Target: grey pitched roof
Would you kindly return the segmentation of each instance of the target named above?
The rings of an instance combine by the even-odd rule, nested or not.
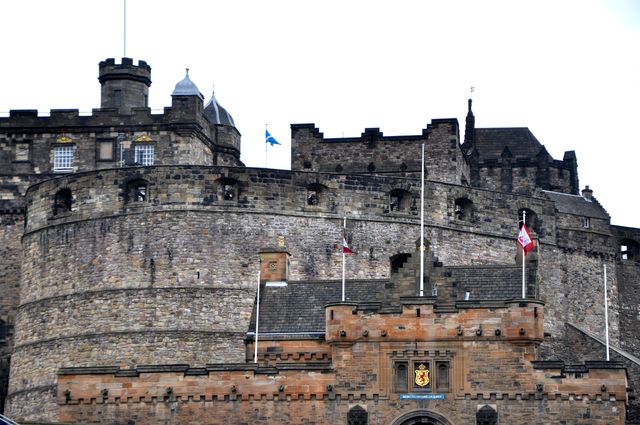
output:
[[[260,304],[260,333],[283,334],[322,334],[325,330],[325,305],[341,301],[341,281],[307,281],[289,282],[285,287],[262,287]],[[466,266],[464,267],[448,267],[447,270],[451,271],[452,280],[460,291],[471,291],[470,301],[497,301],[521,298],[521,268],[517,266]],[[384,293],[391,287],[388,280],[346,281],[346,301],[363,303],[370,302],[383,302]],[[248,331],[255,331],[255,306]],[[530,282],[535,280],[535,275],[530,272],[527,278]]]
[[[513,156],[514,161],[520,158],[534,158],[539,152],[542,147],[540,143],[527,127],[520,128],[475,128],[475,145],[481,159],[485,160],[490,159],[500,159],[501,156],[506,146]]]
[[[583,196],[549,191],[543,191],[548,198],[554,201],[556,210],[561,213],[571,214],[608,220],[610,219],[610,217],[604,208],[593,197],[591,201],[584,198]]]
[[[459,266],[446,268],[451,272],[453,278],[461,292],[470,291],[470,301],[480,301],[503,300],[517,299],[522,297],[522,270],[521,266]],[[532,274],[533,270],[529,270],[528,281],[536,277]]]
[[[211,123],[216,124],[226,125],[234,127],[236,126],[232,117],[227,110],[220,105],[217,101],[213,93],[211,98],[207,104],[204,109],[204,115]]]
[[[298,282],[289,282],[287,286],[281,287],[264,287],[261,292],[259,333],[303,333],[320,332],[325,333],[325,317],[324,306],[329,303],[341,302],[342,281],[300,281]],[[386,281],[371,280],[369,281],[347,281],[345,285],[346,301],[356,301],[360,302],[377,301],[385,287]],[[255,330],[255,306],[250,327],[251,331]]]

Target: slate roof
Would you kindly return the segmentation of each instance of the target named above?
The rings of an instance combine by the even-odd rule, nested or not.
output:
[[[324,306],[329,303],[341,302],[342,286],[341,281],[299,281],[297,282],[289,282],[287,286],[281,287],[263,287],[261,294],[260,323],[259,333],[305,333],[318,332],[325,333],[325,319]],[[388,281],[370,280],[368,281],[347,281],[345,285],[345,300],[363,302],[378,301]],[[250,327],[250,331],[255,331],[255,306]]]
[[[325,317],[324,306],[330,303],[341,302],[341,280],[331,281],[305,281],[289,282],[286,286],[278,287],[263,286],[261,293],[259,332],[275,334],[298,334],[302,336],[321,335],[325,330]],[[517,266],[467,266],[465,267],[449,267],[445,269],[451,272],[452,280],[460,291],[467,290],[471,292],[470,301],[497,301],[521,298],[521,268]],[[371,302],[381,302],[385,291],[390,286],[388,280],[360,280],[346,282],[346,300],[362,303]],[[252,333],[255,329],[255,305],[249,329]],[[528,275],[527,280],[533,280],[536,276]]]
[[[531,132],[527,127],[520,128],[475,128],[475,145],[481,160],[491,159],[496,160],[500,159],[505,147],[509,148],[514,160],[522,158],[530,159],[535,157],[539,152],[542,147],[542,145]]]
[[[583,216],[608,220],[610,219],[610,217],[604,208],[599,203],[597,200],[593,199],[589,201],[582,196],[550,191],[543,191],[543,193],[555,203],[555,207],[558,212],[563,213]]]
[[[204,115],[208,118],[211,123],[218,124],[226,125],[234,127],[236,126],[232,117],[227,110],[220,105],[217,101],[213,92],[211,98],[207,104],[204,109]]]
[[[491,301],[516,299],[522,297],[522,270],[521,266],[471,266],[447,267],[461,292],[470,291],[470,301]],[[530,281],[536,277],[531,274],[527,276],[527,281]]]

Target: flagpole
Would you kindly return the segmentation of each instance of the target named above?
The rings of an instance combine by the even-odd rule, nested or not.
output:
[[[258,274],[258,287],[257,291],[256,314],[255,331],[254,350],[254,363],[258,363],[258,342],[259,324],[259,320],[260,298],[260,288],[261,272],[259,269]]]
[[[421,234],[420,241],[420,283],[419,285],[420,291],[419,293],[420,297],[424,296],[424,152],[425,146],[423,142],[422,147],[421,174],[421,215],[420,230]]]
[[[345,263],[346,259],[344,247],[343,246],[342,253],[342,302],[346,301],[345,300]],[[346,217],[345,215],[343,222],[343,242],[346,237]]]
[[[265,168],[268,168],[268,159],[267,154],[268,148],[268,144],[265,136]],[[265,124],[265,134],[266,136],[266,134],[268,130],[268,124]]]
[[[522,246],[522,298],[525,299],[526,297],[525,272],[525,254],[526,256],[525,248],[526,247]],[[526,216],[526,212],[524,209],[523,211],[523,226],[526,226]]]
[[[606,361],[610,361],[609,333],[608,326],[608,306],[607,283],[607,271],[606,264],[604,264],[604,297],[605,319],[605,331],[606,353]]]
[[[123,32],[123,57],[126,57],[126,11],[127,7],[126,4],[126,0],[124,0],[124,6]]]

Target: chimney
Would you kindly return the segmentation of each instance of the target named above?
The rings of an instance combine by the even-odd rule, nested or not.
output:
[[[588,184],[581,192],[584,199],[590,202],[592,201],[592,197],[593,191],[589,188]]]
[[[260,256],[261,264],[260,268],[261,272],[261,282],[269,282],[286,284],[289,277],[289,259],[291,255],[285,246],[284,239],[281,235],[278,239],[278,246],[260,249]]]

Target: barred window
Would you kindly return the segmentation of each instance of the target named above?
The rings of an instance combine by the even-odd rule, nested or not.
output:
[[[53,169],[57,172],[69,172],[73,170],[73,160],[74,146],[58,146],[54,148],[54,165]]]
[[[154,164],[154,145],[135,145],[135,163],[144,166],[150,166]]]

